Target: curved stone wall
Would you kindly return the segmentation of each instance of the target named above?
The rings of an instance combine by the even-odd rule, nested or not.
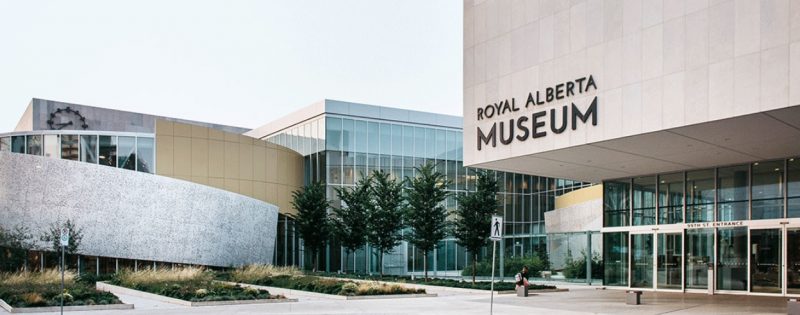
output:
[[[11,228],[18,225],[28,226],[37,237],[52,223],[71,219],[84,229],[84,237],[80,251],[82,254],[122,258],[221,266],[272,262],[276,234],[278,210],[276,206],[249,197],[202,185],[171,178],[92,164],[5,152],[0,152],[0,226]]]

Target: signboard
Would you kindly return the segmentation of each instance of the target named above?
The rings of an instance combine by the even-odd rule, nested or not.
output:
[[[744,226],[744,221],[717,221],[715,222],[688,223],[684,225],[686,229],[705,228],[730,227],[735,227]]]
[[[494,241],[498,241],[502,239],[503,233],[503,217],[501,216],[492,216],[491,223],[490,235],[490,239]]]
[[[69,232],[67,228],[63,228],[61,229],[60,238],[60,245],[65,247],[68,246],[69,242]]]

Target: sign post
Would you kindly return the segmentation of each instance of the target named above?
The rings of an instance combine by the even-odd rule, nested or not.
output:
[[[490,234],[490,238],[493,242],[492,259],[492,264],[491,279],[490,290],[491,294],[490,299],[490,315],[494,314],[493,313],[493,306],[494,284],[496,253],[497,242],[502,240],[503,234],[503,216],[492,216],[491,223]]]
[[[69,243],[69,232],[66,227],[62,227],[60,234],[60,245],[62,254],[61,257],[61,288],[60,311],[62,315],[63,315],[63,310],[65,287],[64,283],[65,265],[65,250]]]

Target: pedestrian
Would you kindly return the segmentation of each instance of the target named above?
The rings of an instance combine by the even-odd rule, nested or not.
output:
[[[515,280],[517,288],[518,287],[522,286],[524,287],[528,287],[529,285],[529,281],[528,266],[523,266],[522,270],[518,273],[515,276]]]

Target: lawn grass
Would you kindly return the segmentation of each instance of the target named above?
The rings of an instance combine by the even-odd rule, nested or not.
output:
[[[134,272],[127,270],[122,271],[114,276],[109,282],[111,284],[183,300],[193,302],[246,300],[267,299],[281,299],[285,297],[278,295],[272,295],[266,290],[223,283],[215,280],[217,276],[215,272],[197,268],[184,268],[172,270],[147,270]]]
[[[59,306],[61,302],[61,274],[59,270],[52,269],[41,272],[30,272],[4,273],[0,274],[0,299],[15,308]],[[73,271],[66,271],[64,275],[65,289],[63,296],[65,306],[102,305],[123,303],[113,294],[96,290],[92,281],[79,278]]]

